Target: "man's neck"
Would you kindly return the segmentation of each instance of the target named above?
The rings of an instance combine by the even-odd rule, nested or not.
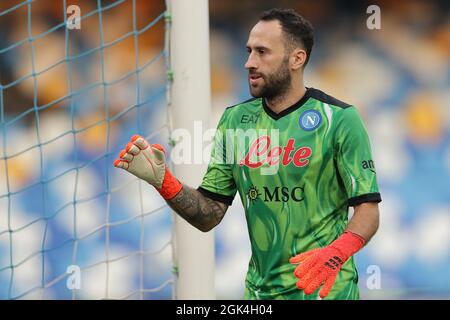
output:
[[[306,93],[306,89],[303,84],[299,86],[289,90],[284,94],[280,96],[275,97],[271,99],[265,99],[267,105],[272,111],[276,113],[280,113],[294,104],[300,100]]]

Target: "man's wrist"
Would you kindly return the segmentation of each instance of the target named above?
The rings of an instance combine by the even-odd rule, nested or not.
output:
[[[363,247],[365,243],[365,239],[361,236],[348,230],[346,230],[340,237],[330,244],[330,246],[336,249],[344,255],[345,261],[357,252]]]
[[[180,192],[182,188],[182,184],[173,176],[167,166],[166,165],[165,172],[165,173],[161,188],[156,188],[156,189],[161,195],[165,200],[169,200],[173,198]]]

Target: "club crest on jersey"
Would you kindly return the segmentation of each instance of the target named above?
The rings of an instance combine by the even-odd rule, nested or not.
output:
[[[307,131],[311,131],[315,129],[320,125],[322,121],[322,117],[320,113],[318,111],[314,110],[308,110],[304,112],[300,116],[299,120],[299,124],[301,128]]]

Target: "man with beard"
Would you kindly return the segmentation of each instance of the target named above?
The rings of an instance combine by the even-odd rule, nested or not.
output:
[[[313,44],[313,30],[311,24],[293,10],[273,9],[264,13],[251,31],[247,43],[248,59],[245,66],[249,73],[248,78],[252,99],[226,109],[218,125],[211,160],[201,185],[196,190],[184,185],[171,175],[165,164],[164,150],[158,145],[150,145],[140,136],[134,136],[115,164],[155,186],[171,207],[184,219],[205,233],[219,224],[237,192],[240,194],[245,210],[252,251],[247,274],[245,299],[359,299],[358,276],[352,256],[363,247],[377,231],[379,218],[378,203],[381,199],[378,189],[369,139],[364,125],[355,107],[334,98],[317,89],[304,87],[303,72],[310,56]],[[348,206],[354,206],[354,214],[348,222]]]

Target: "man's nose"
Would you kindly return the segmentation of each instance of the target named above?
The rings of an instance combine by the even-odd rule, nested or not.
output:
[[[245,64],[245,68],[249,70],[250,69],[256,69],[257,67],[256,61],[255,60],[253,54],[250,54]]]

